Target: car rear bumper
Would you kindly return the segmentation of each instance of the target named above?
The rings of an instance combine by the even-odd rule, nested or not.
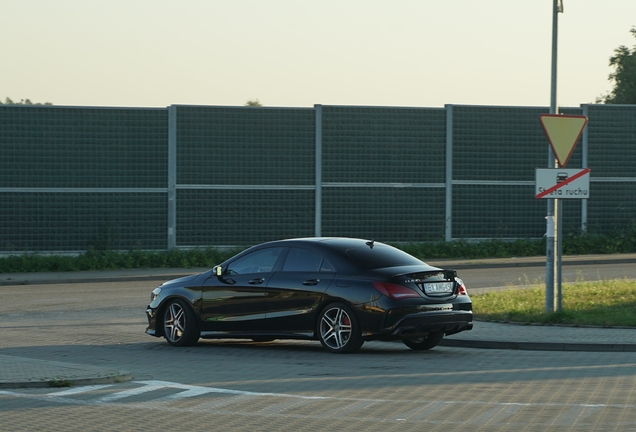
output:
[[[402,317],[394,324],[381,330],[377,335],[365,335],[365,340],[371,340],[375,339],[386,340],[395,340],[411,338],[425,335],[435,332],[443,332],[446,336],[464,331],[471,330],[473,326],[472,320],[473,316],[472,311],[456,310],[451,311],[425,312],[409,314]]]

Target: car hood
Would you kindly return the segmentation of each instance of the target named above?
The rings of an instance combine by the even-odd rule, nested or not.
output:
[[[206,279],[210,276],[211,270],[201,273],[191,275],[171,280],[165,282],[160,286],[165,287],[172,285],[179,285],[193,281],[199,278]]]

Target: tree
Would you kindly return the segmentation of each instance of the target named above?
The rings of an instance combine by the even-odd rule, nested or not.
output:
[[[245,104],[244,106],[253,107],[261,107],[263,106],[258,99],[253,99],[255,100],[248,100]]]
[[[46,105],[48,106],[53,104],[49,102],[41,103],[34,103],[29,99],[22,99],[18,102],[14,102],[13,100],[6,96],[4,104],[1,100],[0,101],[0,105],[5,104],[3,105]]]
[[[609,65],[615,67],[615,71],[609,75],[609,80],[615,83],[614,89],[608,94],[597,99],[597,103],[616,104],[636,104],[636,44],[631,51],[628,47],[621,45],[614,51],[615,55],[610,58]],[[636,26],[629,31],[636,38]]]

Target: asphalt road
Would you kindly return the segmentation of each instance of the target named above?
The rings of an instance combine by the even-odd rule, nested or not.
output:
[[[317,342],[276,341],[264,344],[241,341],[202,341],[194,347],[178,349],[145,334],[145,312],[150,290],[157,285],[156,281],[9,286],[0,287],[0,355],[92,365],[129,371],[133,380],[112,384],[58,388],[0,390],[0,431],[108,431],[185,430],[264,431],[317,431],[321,430],[418,431],[478,430],[483,431],[636,431],[636,359],[633,352],[560,352],[470,349],[440,346],[428,352],[413,352],[400,343],[367,343],[354,355],[328,355]],[[463,269],[460,273],[471,287],[488,285],[501,286],[530,274],[527,268]],[[600,268],[587,274],[602,276]]]

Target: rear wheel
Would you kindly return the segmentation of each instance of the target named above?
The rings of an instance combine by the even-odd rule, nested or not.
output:
[[[401,340],[405,345],[414,350],[427,350],[432,348],[436,346],[440,343],[444,336],[444,332],[433,332],[425,336],[417,338],[407,339]]]
[[[361,335],[361,330],[356,317],[351,308],[341,303],[334,303],[329,305],[321,312],[318,322],[318,335],[321,343],[326,350],[333,353],[349,353],[357,351],[362,345],[363,341]]]
[[[164,311],[163,324],[165,338],[169,344],[180,347],[193,345],[198,341],[200,334],[192,309],[186,303],[181,300],[176,299],[170,301]]]

